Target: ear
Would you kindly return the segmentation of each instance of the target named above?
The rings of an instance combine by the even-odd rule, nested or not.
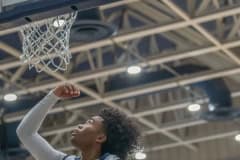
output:
[[[107,139],[106,135],[105,134],[101,134],[97,136],[96,141],[98,143],[104,143]]]

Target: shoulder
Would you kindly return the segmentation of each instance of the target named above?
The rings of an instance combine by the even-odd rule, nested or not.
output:
[[[121,159],[117,156],[112,154],[107,154],[109,153],[105,154],[101,157],[99,157],[101,158],[97,160],[119,160]],[[73,155],[67,155],[61,160],[81,160],[81,158],[77,156]]]
[[[107,153],[103,155],[100,159],[101,160],[119,160],[121,159],[117,156],[113,154],[111,154]]]
[[[64,156],[62,160],[81,160],[81,158],[77,156],[73,155],[66,155],[65,158]]]

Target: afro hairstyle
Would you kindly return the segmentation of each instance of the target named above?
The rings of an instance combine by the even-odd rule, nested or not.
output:
[[[124,113],[117,109],[111,108],[105,108],[100,111],[99,116],[103,118],[104,119],[103,123],[107,139],[102,145],[102,154],[107,153],[113,154],[117,155],[120,159],[125,160],[129,154],[130,154],[135,151],[135,149],[138,144],[138,140],[140,136],[139,128],[138,127],[134,121],[134,120],[129,117]]]

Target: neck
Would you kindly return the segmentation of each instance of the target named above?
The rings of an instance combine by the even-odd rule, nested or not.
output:
[[[98,159],[101,155],[101,149],[98,147],[91,147],[93,148],[88,148],[84,150],[82,150],[82,160],[94,160]]]

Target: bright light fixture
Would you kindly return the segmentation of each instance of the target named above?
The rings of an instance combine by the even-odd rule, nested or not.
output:
[[[239,142],[240,142],[240,134],[239,134],[235,136],[235,140]]]
[[[213,112],[215,110],[215,106],[213,104],[209,104],[208,107],[209,111]]]
[[[10,101],[8,102],[12,101],[16,101],[17,99],[17,95],[15,94],[9,93],[11,94],[6,94],[4,97],[5,102],[6,101]]]
[[[146,154],[142,152],[137,152],[135,155],[135,159],[140,160],[145,159],[146,158]]]
[[[130,74],[137,74],[141,72],[141,67],[139,66],[130,66],[127,68],[127,72]]]
[[[188,106],[188,110],[191,112],[195,112],[200,110],[201,108],[202,107],[198,104],[192,104]]]
[[[57,20],[56,19],[53,23],[53,26],[56,27],[60,27],[64,25],[65,24],[65,20],[61,19]]]

